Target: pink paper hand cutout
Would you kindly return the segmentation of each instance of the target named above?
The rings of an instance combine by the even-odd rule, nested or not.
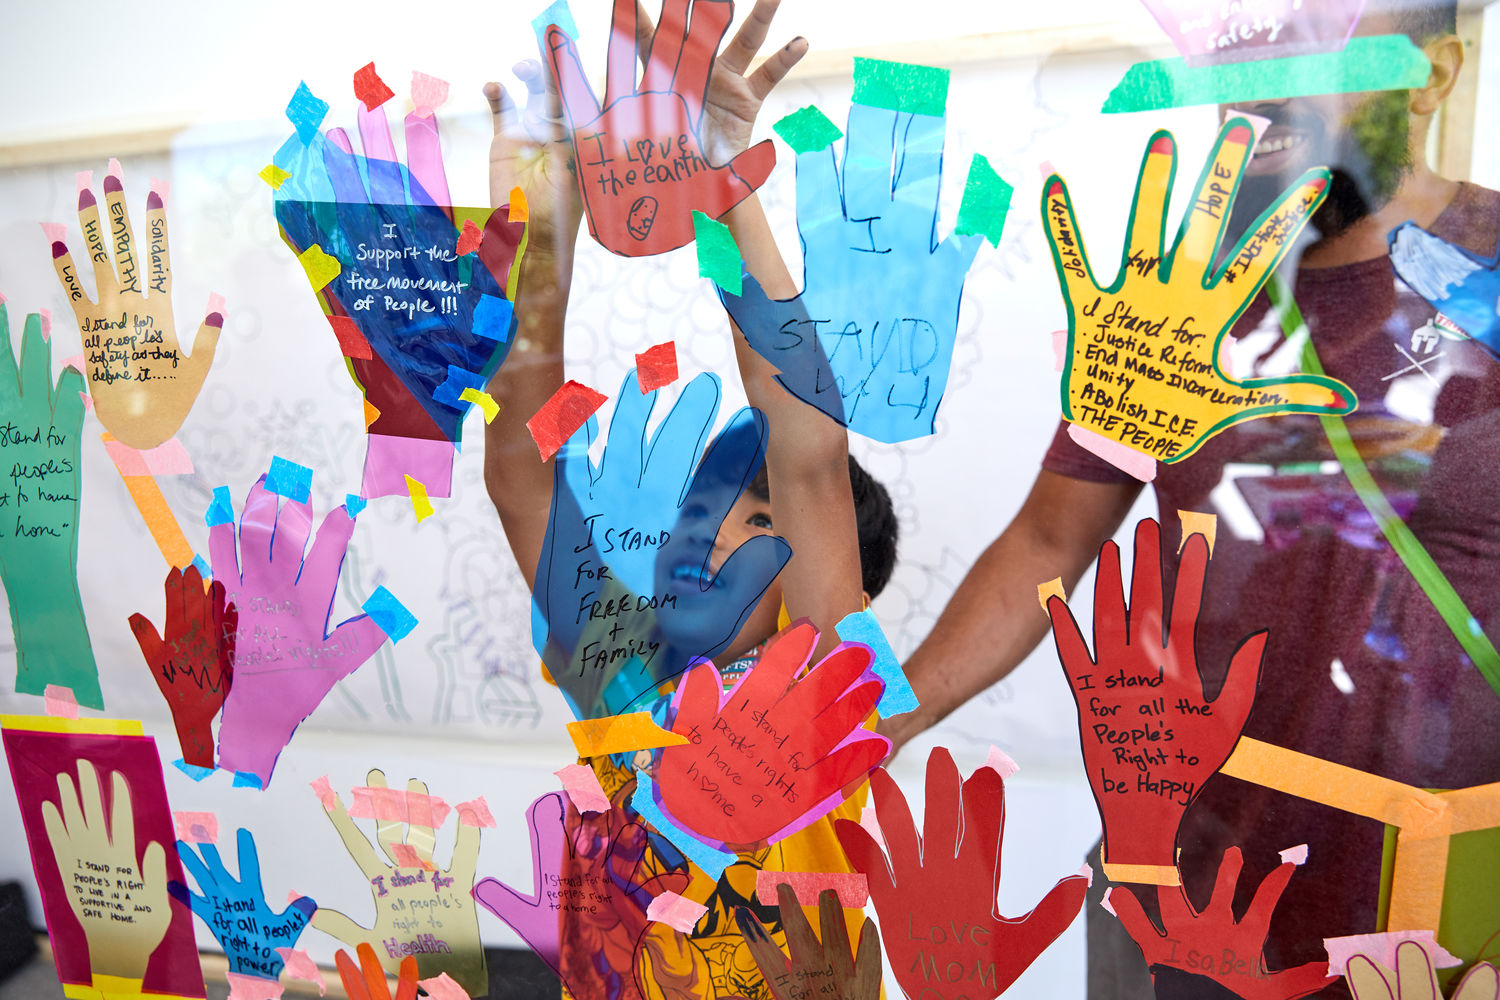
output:
[[[250,490],[239,521],[238,550],[232,521],[210,528],[210,552],[214,578],[226,585],[226,599],[239,609],[233,683],[224,704],[219,735],[220,767],[255,775],[264,789],[282,749],[287,745],[300,722],[316,709],[334,685],[369,659],[386,640],[386,634],[366,615],[355,616],[328,633],[328,624],[341,567],[355,524],[342,505],[327,514],[309,551],[306,546],[312,531],[313,511],[309,504],[280,498],[266,489],[264,476]]]

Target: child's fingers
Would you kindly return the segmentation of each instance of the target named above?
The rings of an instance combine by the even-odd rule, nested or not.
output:
[[[139,272],[132,229],[125,203],[121,169],[117,160],[111,159],[103,185],[108,213],[109,238],[114,254],[115,267],[120,291],[140,292]]]

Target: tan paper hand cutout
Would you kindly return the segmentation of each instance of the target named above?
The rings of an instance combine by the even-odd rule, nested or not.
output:
[[[51,801],[42,804],[44,826],[72,909],[83,928],[89,947],[90,967],[95,975],[143,980],[150,957],[165,936],[171,919],[164,846],[153,840],[139,857],[135,841],[135,820],[129,786],[123,772],[113,772],[110,821],[106,824],[99,778],[92,762],[79,760],[77,791],[70,774],[57,775],[62,814]]]
[[[171,278],[165,210],[160,194],[154,190],[148,195],[146,256],[138,256],[116,160],[103,184],[109,219],[105,224],[91,189],[80,186],[79,221],[93,268],[97,298],[91,301],[79,281],[77,269],[65,242],[56,239],[51,246],[55,270],[67,294],[82,337],[89,389],[99,420],[115,438],[134,449],[153,449],[172,437],[184,421],[208,373],[223,323],[222,311],[211,309],[198,329],[191,356],[185,356],[175,330],[171,298]]]

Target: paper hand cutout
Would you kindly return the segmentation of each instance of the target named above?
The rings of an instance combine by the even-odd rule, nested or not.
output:
[[[313,511],[309,504],[281,498],[267,490],[263,476],[251,487],[240,517],[237,552],[235,526],[231,521],[210,527],[210,552],[214,579],[225,583],[226,597],[238,610],[233,683],[224,702],[219,734],[220,767],[255,775],[266,788],[278,757],[302,720],[313,712],[336,683],[362,665],[387,638],[367,614],[344,621],[329,635],[327,628],[340,570],[355,524],[341,505],[325,516],[309,551],[306,546],[312,531]]]
[[[166,215],[161,194],[153,188],[147,199],[147,255],[138,255],[116,161],[102,184],[108,212],[107,232],[91,189],[80,185],[77,213],[95,278],[97,302],[87,296],[66,243],[59,240],[52,243],[53,264],[80,327],[95,412],[108,432],[127,446],[145,451],[170,439],[182,425],[209,371],[223,324],[223,313],[212,307],[198,328],[191,356],[183,356],[173,317]]]
[[[68,901],[88,940],[90,965],[95,977],[106,976],[142,981],[152,953],[165,937],[171,917],[165,849],[155,840],[138,853],[135,841],[135,822],[129,785],[123,772],[112,772],[110,817],[106,824],[102,793],[94,764],[79,759],[77,788],[66,772],[56,776],[62,812],[49,800],[42,805],[43,822],[59,871],[65,873]],[[103,902],[86,892],[89,885],[105,885],[110,893],[120,891],[124,899]],[[82,877],[73,877],[73,873],[90,873]]]
[[[918,837],[906,799],[883,767],[871,775],[874,805],[889,853],[889,860],[867,831],[851,820],[835,820],[836,833],[852,865],[868,877],[871,897],[883,927],[908,929],[908,934],[886,933],[884,943],[891,966],[907,996],[947,1000],[991,998],[1003,993],[1071,923],[1083,905],[1088,879],[1077,874],[1061,879],[1030,913],[1015,919],[996,914],[1004,822],[1004,783],[997,770],[983,765],[963,782],[948,750],[936,746],[928,758],[923,834]],[[963,970],[958,981],[951,979],[953,969]]]
[[[804,292],[786,301],[770,300],[753,277],[745,276],[742,297],[720,290],[720,298],[751,346],[780,370],[778,381],[789,391],[855,432],[890,444],[929,435],[946,383],[957,333],[960,299],[965,276],[984,237],[952,234],[935,246],[946,119],[854,104],[849,109],[843,168],[838,169],[831,144],[797,156],[797,210],[804,260]]]
[[[265,899],[255,842],[249,830],[240,827],[237,837],[239,879],[229,873],[213,843],[200,845],[201,855],[185,842],[178,841],[176,847],[183,866],[197,884],[199,892],[194,894],[186,884],[173,882],[168,885],[171,896],[189,907],[208,926],[226,953],[230,972],[276,981],[285,963],[275,949],[293,947],[318,904],[306,895],[295,899],[278,915]]]
[[[479,931],[472,893],[481,833],[478,824],[458,822],[451,862],[447,870],[435,868],[433,859],[436,833],[447,811],[433,812],[425,783],[411,778],[405,796],[393,796],[394,801],[406,803],[400,818],[395,812],[382,814],[382,805],[376,801],[376,841],[386,858],[382,858],[337,797],[327,814],[356,864],[369,882],[376,911],[375,927],[366,929],[342,913],[321,907],[313,918],[313,926],[349,945],[375,945],[387,971],[396,971],[404,957],[415,956],[420,979],[433,978],[445,972],[472,994],[483,995],[488,989],[488,974]],[[370,788],[386,789],[385,774],[373,769],[366,776]]]
[[[710,661],[691,669],[679,687],[672,730],[691,742],[663,750],[656,782],[663,807],[687,830],[715,846],[772,843],[818,819],[840,803],[844,787],[861,779],[890,753],[889,740],[862,728],[885,687],[872,670],[873,654],[864,644],[842,643],[803,675],[820,635],[805,619],[769,640],[756,663],[725,693],[721,676]]]
[[[1165,215],[1175,172],[1175,144],[1169,132],[1155,133],[1143,158],[1120,272],[1108,289],[1099,284],[1088,261],[1066,186],[1055,174],[1045,183],[1042,209],[1069,318],[1068,343],[1061,394],[1063,416],[1078,426],[1168,464],[1191,455],[1208,437],[1245,420],[1278,413],[1349,413],[1357,405],[1353,390],[1331,378],[1307,375],[1237,380],[1226,376],[1218,363],[1220,347],[1234,323],[1284,257],[1323,198],[1329,177],[1326,167],[1311,168],[1255,224],[1219,267],[1214,263],[1254,137],[1248,123],[1236,117],[1222,127],[1178,237],[1170,249],[1165,244]]]
[[[214,768],[214,743],[211,725],[230,690],[238,614],[233,604],[226,605],[224,583],[215,579],[206,592],[198,569],[191,565],[185,570],[171,568],[165,580],[166,609],[165,636],[159,634],[154,624],[141,613],[131,614],[129,623],[159,689],[169,705],[185,763],[209,769]]]
[[[1355,1000],[1443,1000],[1430,957],[1422,946],[1415,942],[1404,942],[1397,946],[1397,970],[1391,971],[1364,955],[1351,956],[1345,977]],[[1450,995],[1449,1000],[1500,1000],[1500,972],[1490,962],[1482,962],[1472,966]]]
[[[483,878],[472,892],[484,907],[511,927],[556,974],[574,997],[585,1000],[638,1000],[644,993],[636,978],[640,967],[636,956],[650,930],[646,913],[652,899],[664,892],[682,892],[690,879],[687,874],[670,872],[650,877],[642,864],[649,836],[644,824],[628,819],[617,803],[611,810],[584,817],[558,792],[539,797],[528,810],[535,878],[530,896],[491,878]]]
[[[814,934],[790,885],[783,883],[778,887],[778,899],[790,957],[784,954],[751,911],[743,907],[736,909],[736,922],[774,1000],[802,1000],[815,994],[838,1000],[879,1000],[882,981],[880,938],[873,921],[866,917],[860,933],[856,955],[852,955],[842,907],[834,890],[824,890],[819,897],[821,940]]]
[[[1485,258],[1448,243],[1408,220],[1388,235],[1392,265],[1401,279],[1424,299],[1492,353],[1500,357],[1500,265],[1500,254]]]
[[[103,700],[76,577],[81,462],[82,375],[66,367],[53,385],[49,342],[43,336],[40,315],[30,313],[25,320],[19,369],[13,352],[7,310],[0,304],[0,462],[10,473],[0,488],[9,510],[0,521],[0,576],[9,605],[17,659],[16,692],[41,696],[49,683],[72,688],[78,704],[102,710]]]
[[[369,944],[360,944],[357,948],[360,963],[357,968],[346,951],[339,949],[334,958],[346,995],[352,1000],[417,1000],[419,974],[416,961],[411,955],[402,960],[399,966],[398,988],[394,996],[390,993],[388,981],[375,951]]]
[[[435,115],[406,117],[407,166],[398,163],[384,109],[370,111],[360,104],[359,123],[364,155],[356,157],[342,128],[313,134],[307,145],[294,134],[276,155],[275,164],[292,174],[275,192],[275,212],[286,242],[300,255],[335,257],[340,271],[325,285],[314,283],[352,374],[374,416],[368,423],[367,456],[361,492],[366,498],[407,493],[406,475],[422,482],[430,496],[449,496],[454,450],[471,403],[458,397],[465,388],[483,389],[508,352],[512,329],[513,271],[525,240],[525,222],[509,223],[509,205],[494,210],[451,207]],[[455,245],[465,219],[484,229],[478,253],[459,255]]]
[[[637,34],[637,0],[614,0],[603,108],[584,74],[574,42],[559,27],[548,27],[546,50],[563,104],[590,232],[601,245],[621,256],[649,256],[684,246],[694,240],[693,211],[718,218],[762,185],[776,162],[773,145],[768,139],[735,156],[727,165],[711,165],[706,156],[701,135],[704,99],[718,46],[732,20],[733,6],[729,0],[669,0],[665,2],[640,82],[636,86]]]
[[[1294,871],[1295,864],[1285,861],[1263,880],[1240,920],[1235,919],[1232,904],[1242,865],[1240,848],[1231,845],[1223,856],[1209,903],[1200,913],[1180,886],[1157,886],[1163,930],[1146,915],[1137,897],[1127,888],[1112,889],[1109,898],[1121,923],[1141,949],[1152,972],[1157,1000],[1192,1000],[1210,995],[1216,983],[1226,995],[1251,1000],[1292,1000],[1315,992],[1337,978],[1328,975],[1328,962],[1311,962],[1295,968],[1273,972],[1267,970],[1262,953],[1274,909]]]
[[[1083,757],[1103,825],[1103,866],[1111,881],[1177,885],[1176,840],[1180,820],[1204,783],[1221,766],[1236,745],[1255,696],[1267,632],[1257,632],[1243,640],[1231,659],[1223,686],[1214,700],[1208,700],[1195,650],[1196,622],[1203,597],[1209,552],[1206,536],[1194,531],[1184,542],[1170,609],[1164,601],[1160,530],[1155,520],[1144,519],[1137,524],[1129,607],[1125,602],[1118,544],[1107,540],[1101,548],[1095,582],[1093,655],[1064,599],[1054,596],[1046,601],[1056,647],[1077,706]]]
[[[728,646],[790,555],[789,545],[775,536],[752,538],[716,566],[716,533],[732,505],[760,468],[767,432],[763,417],[751,408],[741,409],[704,452],[720,403],[720,383],[708,372],[694,377],[649,437],[646,430],[659,390],[642,395],[632,370],[617,395],[607,445],[597,467],[587,455],[598,425],[592,417],[561,449],[555,458],[552,509],[535,580],[532,628],[534,644],[579,719],[621,714],[637,709],[641,696],[655,697],[659,684],[683,672],[697,658],[715,656]]]

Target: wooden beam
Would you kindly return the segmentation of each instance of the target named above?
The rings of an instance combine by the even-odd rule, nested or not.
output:
[[[1482,43],[1484,8],[1464,8],[1457,12],[1457,34],[1464,47],[1464,65],[1452,90],[1442,107],[1437,124],[1437,145],[1435,169],[1440,176],[1454,180],[1467,181],[1471,176],[1473,152],[1473,135],[1479,91],[1479,72]]]

